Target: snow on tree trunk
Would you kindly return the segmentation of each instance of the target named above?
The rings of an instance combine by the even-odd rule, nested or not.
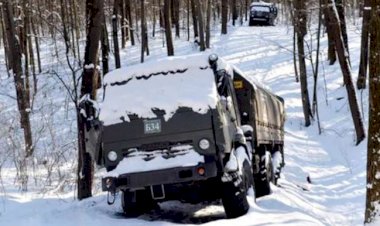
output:
[[[82,77],[81,94],[81,98],[85,95],[90,95],[90,99],[96,100],[96,93],[99,83],[99,70],[97,66],[98,62],[98,58],[99,48],[103,23],[103,0],[86,0],[87,22],[87,32],[85,52],[85,59]],[[80,113],[80,109],[77,109],[78,140],[78,168],[77,172],[78,194],[78,199],[84,199],[92,196],[92,185],[94,166],[90,155],[86,152],[85,135],[85,120]]]

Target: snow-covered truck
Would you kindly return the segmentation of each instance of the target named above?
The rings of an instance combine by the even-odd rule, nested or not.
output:
[[[214,54],[210,55],[201,54],[183,57],[173,57],[113,71],[106,76],[103,82],[103,97],[99,104],[100,113],[98,118],[87,125],[98,125],[87,128],[87,140],[90,153],[99,165],[105,167],[107,171],[102,180],[102,189],[109,192],[109,197],[114,197],[117,192],[121,191],[122,208],[127,216],[135,216],[150,210],[160,202],[173,199],[192,203],[221,199],[228,218],[239,217],[248,211],[247,192],[252,186],[257,197],[270,194],[270,181],[275,182],[283,165],[284,125],[284,103],[283,99],[258,86],[234,66],[228,64]]]

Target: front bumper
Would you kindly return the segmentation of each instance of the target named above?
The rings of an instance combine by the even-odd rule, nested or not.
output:
[[[182,183],[184,182],[205,180],[217,176],[217,168],[215,162],[210,162],[208,163],[201,163],[196,166],[186,167],[179,167],[167,169],[135,173],[123,174],[117,177],[108,177],[102,178],[102,190],[107,191],[114,192],[121,189],[133,189],[157,185]],[[202,175],[198,174],[198,169],[204,167],[204,174]]]

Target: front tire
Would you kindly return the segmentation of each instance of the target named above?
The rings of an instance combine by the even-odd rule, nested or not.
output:
[[[252,178],[252,173],[250,165],[246,160],[243,165],[243,175],[240,175],[239,172],[235,172],[229,173],[233,181],[224,182],[223,184],[222,201],[225,211],[227,218],[236,218],[241,216],[247,213],[249,209],[249,204],[247,198],[247,190],[251,187],[253,182],[251,178]]]
[[[124,190],[122,191],[121,200],[122,208],[125,215],[125,216],[130,217],[136,217],[144,213],[148,212],[156,207],[157,207],[157,203],[152,199],[149,190],[145,189],[146,190],[140,190],[134,191]]]
[[[249,26],[254,26],[254,22],[251,18],[249,21]]]

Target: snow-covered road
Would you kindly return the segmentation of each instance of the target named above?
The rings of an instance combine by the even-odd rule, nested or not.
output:
[[[320,115],[323,133],[319,136],[316,123],[308,128],[303,127],[303,118],[299,85],[295,81],[292,58],[292,28],[279,25],[275,27],[243,27],[230,28],[228,36],[220,36],[217,30],[212,40],[212,52],[219,54],[271,90],[285,99],[287,116],[285,142],[285,157],[286,165],[278,187],[272,186],[273,194],[256,200],[250,195],[249,200],[251,208],[248,214],[237,219],[226,220],[222,205],[218,203],[193,205],[176,202],[161,203],[161,209],[134,219],[127,219],[122,216],[119,200],[112,206],[106,205],[106,193],[98,193],[92,198],[80,202],[73,200],[73,192],[63,195],[59,195],[51,193],[43,195],[36,192],[21,194],[14,189],[13,180],[7,176],[7,172],[3,172],[3,181],[8,189],[6,193],[0,195],[0,226],[48,226],[55,225],[92,226],[145,225],[160,226],[204,224],[205,225],[293,225],[361,225],[363,221],[365,189],[366,141],[359,146],[355,147],[353,126],[351,120],[345,90],[342,86],[342,77],[339,71],[339,65],[329,66],[324,62],[321,66],[322,74],[318,80],[319,85],[318,92],[320,107]],[[349,31],[352,63],[355,75],[357,71],[360,38],[353,29]],[[163,40],[158,39],[150,41],[151,55],[147,60],[164,56],[167,50],[161,46]],[[186,41],[176,40],[176,56],[196,52],[195,47]],[[128,49],[122,54],[125,60],[124,64],[133,64],[137,62],[139,49],[134,47]],[[322,41],[323,50],[326,46],[325,36]],[[368,102],[364,101],[363,105],[366,112]],[[309,82],[312,88],[311,72]],[[309,176],[311,183],[306,182]],[[363,94],[365,100],[368,94]]]

